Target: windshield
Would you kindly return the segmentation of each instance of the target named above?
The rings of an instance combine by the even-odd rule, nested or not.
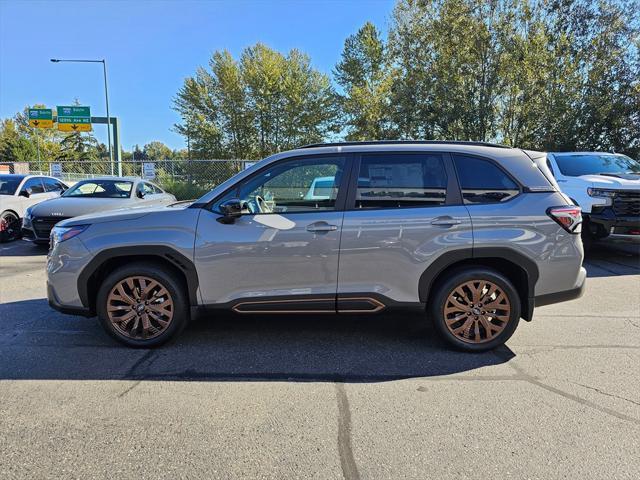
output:
[[[67,197],[100,198],[129,198],[132,188],[132,182],[125,181],[103,180],[89,180],[80,182],[75,185],[65,192],[62,196]]]
[[[17,189],[24,177],[19,176],[7,175],[0,175],[0,195],[14,195]]]
[[[578,176],[592,174],[612,173],[616,174],[631,173],[640,173],[640,162],[624,155],[618,154],[567,154],[560,155],[556,154],[555,158],[562,174],[568,176]]]

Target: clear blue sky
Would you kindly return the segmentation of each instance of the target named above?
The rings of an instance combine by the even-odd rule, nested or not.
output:
[[[170,1],[143,0],[133,1],[32,1],[0,0],[0,118],[10,117],[28,105],[43,103],[51,107],[67,104],[78,98],[82,104],[91,106],[93,115],[106,115],[101,64],[50,63],[49,58],[94,58],[107,60],[111,115],[120,117],[123,147],[128,150],[134,145],[159,140],[174,148],[184,148],[184,139],[169,129],[180,119],[171,108],[173,98],[185,78],[193,74],[198,66],[206,66],[213,51],[227,48],[236,58],[243,49],[259,41],[282,52],[297,48],[309,54],[314,67],[328,74],[338,60],[345,39],[368,20],[386,32],[394,0],[376,0]],[[97,138],[106,143],[106,126],[95,126]]]

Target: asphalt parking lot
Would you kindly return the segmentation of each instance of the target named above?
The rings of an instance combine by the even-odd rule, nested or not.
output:
[[[96,320],[62,315],[49,309],[45,298],[44,269],[46,251],[22,241],[0,245],[0,478],[314,478],[325,479],[574,478],[640,479],[640,248],[607,242],[595,246],[585,261],[589,276],[586,296],[576,301],[537,309],[533,323],[522,322],[507,347],[483,355],[449,351],[419,316],[249,317],[226,316],[194,322],[176,342],[157,350],[132,350],[119,346],[103,333]]]

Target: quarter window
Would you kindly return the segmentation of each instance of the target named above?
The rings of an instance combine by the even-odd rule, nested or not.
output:
[[[447,179],[443,158],[441,154],[432,154],[405,154],[363,155],[361,159],[356,196],[356,208],[403,208],[436,206],[445,204]]]
[[[470,156],[455,154],[453,156],[460,183],[464,204],[476,204],[497,203],[506,201],[515,196],[519,193],[519,187],[509,176],[498,167],[489,161]]]

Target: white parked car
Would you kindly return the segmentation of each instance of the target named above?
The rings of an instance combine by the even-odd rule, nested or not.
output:
[[[583,237],[586,241],[603,238],[611,235],[622,236],[629,239],[640,241],[640,162],[622,154],[598,152],[568,152],[564,153],[547,153],[547,164],[563,192],[582,208],[583,220]]]
[[[20,234],[21,222],[27,208],[40,202],[60,196],[68,187],[58,179],[53,177],[37,175],[5,174],[0,174],[0,241],[8,241],[17,238]]]

